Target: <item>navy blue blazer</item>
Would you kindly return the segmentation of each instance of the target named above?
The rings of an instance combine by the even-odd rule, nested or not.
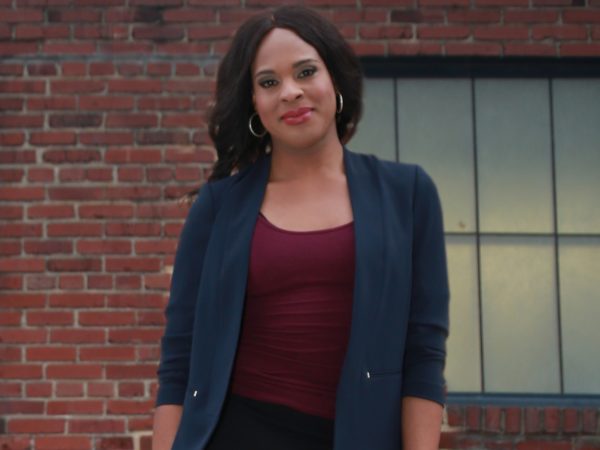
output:
[[[403,396],[416,396],[443,404],[445,348],[448,326],[448,285],[441,209],[437,192],[431,179],[419,166],[386,162],[344,149],[344,162],[354,219],[356,260],[354,293],[350,336],[337,391],[334,442],[334,450],[401,450],[401,405]],[[252,235],[268,181],[271,157],[266,155],[251,166],[230,177],[205,184],[191,208],[182,232],[176,255],[169,302],[166,311],[167,321],[158,373],[159,385],[157,404],[183,404],[182,419],[172,448],[178,450],[200,450],[205,447],[217,423],[229,385],[241,327]]]

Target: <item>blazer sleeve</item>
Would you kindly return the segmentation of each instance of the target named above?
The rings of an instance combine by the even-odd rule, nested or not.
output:
[[[412,291],[403,372],[403,396],[414,396],[434,401],[443,405],[445,401],[445,382],[443,374],[446,353],[445,344],[448,333],[448,312],[449,294],[442,212],[437,190],[432,180],[420,167],[416,166],[413,208],[414,219],[413,223],[412,282]]]
[[[196,303],[205,254],[214,219],[214,209],[210,183],[206,183],[201,189],[198,196],[191,207],[182,230],[176,253],[170,291],[170,298],[165,310],[166,322],[165,332],[161,342],[161,360],[157,371],[159,384],[155,406],[166,404],[183,404],[188,378]]]

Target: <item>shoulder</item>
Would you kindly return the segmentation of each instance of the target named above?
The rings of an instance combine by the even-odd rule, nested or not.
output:
[[[355,164],[362,166],[378,178],[384,187],[388,187],[394,190],[399,190],[403,192],[415,192],[421,189],[435,187],[432,179],[428,173],[418,164],[406,163],[389,161],[380,159],[374,155],[360,153],[348,150],[348,154],[349,158],[355,161]]]

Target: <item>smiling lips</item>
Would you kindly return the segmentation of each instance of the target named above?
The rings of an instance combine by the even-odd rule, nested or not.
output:
[[[312,108],[305,107],[294,110],[286,112],[282,117],[282,119],[286,124],[291,125],[296,125],[301,124],[307,121],[310,117],[312,112]]]

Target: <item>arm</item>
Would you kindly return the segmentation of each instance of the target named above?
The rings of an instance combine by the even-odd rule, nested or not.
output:
[[[441,429],[442,410],[445,399],[445,383],[443,372],[445,361],[445,343],[448,332],[448,306],[449,294],[444,239],[442,213],[438,195],[433,180],[418,166],[415,180],[414,209],[412,292],[404,361],[402,430],[404,446],[408,450],[437,450]]]
[[[211,232],[214,215],[211,188],[209,184],[205,184],[191,207],[182,230],[176,254],[170,292],[169,302],[165,311],[166,321],[165,333],[161,341],[161,361],[157,372],[159,384],[157,395],[153,434],[153,450],[170,450],[182,415],[182,405],[187,387],[196,303],[205,254]]]
[[[152,450],[170,450],[174,441],[177,430],[181,419],[182,411],[182,407],[179,405],[169,405],[165,404],[157,407],[154,414]]]
[[[438,450],[439,444],[443,409],[441,405],[435,402],[416,397],[404,397],[402,404],[403,415],[402,416],[402,426],[403,448],[409,450]]]

